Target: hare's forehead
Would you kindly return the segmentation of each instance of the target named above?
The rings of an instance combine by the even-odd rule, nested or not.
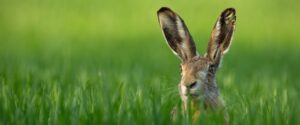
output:
[[[207,73],[208,69],[208,64],[206,62],[202,61],[198,60],[200,61],[189,63],[185,63],[187,64],[182,65],[182,74],[183,78],[192,79],[197,79],[205,77]]]
[[[195,61],[192,61],[184,63],[181,65],[183,72],[195,73],[201,71],[206,71],[208,69],[209,65],[208,63],[210,63],[205,59],[199,59]]]
[[[205,69],[201,70],[197,70],[189,69],[187,70],[183,70],[182,72],[182,76],[181,81],[185,84],[189,84],[199,80],[204,80],[206,78],[207,74],[207,70]]]

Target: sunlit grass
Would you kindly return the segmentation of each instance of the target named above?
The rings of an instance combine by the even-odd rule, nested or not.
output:
[[[180,79],[179,60],[171,53],[164,40],[157,22],[156,11],[160,6],[169,6],[173,8],[184,18],[197,43],[199,53],[204,54],[211,29],[220,11],[227,7],[235,7],[237,11],[237,28],[234,41],[229,52],[224,58],[222,66],[217,75],[218,84],[222,95],[226,103],[230,118],[230,124],[241,125],[266,124],[279,125],[298,124],[299,100],[298,90],[300,89],[299,66],[300,57],[298,53],[299,36],[296,28],[300,19],[297,15],[298,1],[289,1],[282,3],[278,1],[196,1],[192,3],[181,1],[146,2],[142,1],[112,1],[108,2],[100,1],[37,1],[33,0],[28,2],[1,1],[0,24],[0,124],[125,124],[189,124],[188,120],[181,118],[173,123],[170,119],[170,112],[174,106],[181,104],[177,89],[177,85]],[[208,112],[202,115],[199,122],[203,124],[218,124],[222,122],[215,114]]]

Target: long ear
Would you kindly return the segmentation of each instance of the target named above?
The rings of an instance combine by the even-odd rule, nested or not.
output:
[[[166,40],[169,46],[175,54],[175,55],[179,56],[182,61],[185,61],[190,59],[197,55],[196,48],[195,44],[187,28],[187,27],[181,17],[179,16],[174,12],[170,9],[166,7],[162,7],[162,8],[158,10],[157,14],[160,25]]]
[[[234,8],[229,8],[225,10],[224,10],[219,17],[212,31],[210,39],[207,50],[207,54],[206,55],[213,63],[218,65],[223,55],[228,52],[232,39],[235,28],[236,17],[236,13]]]

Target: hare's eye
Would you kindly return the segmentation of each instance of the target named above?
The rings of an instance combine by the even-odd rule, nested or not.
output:
[[[190,87],[188,88],[192,88],[196,86],[197,82],[196,80],[195,82],[194,82],[188,86]]]

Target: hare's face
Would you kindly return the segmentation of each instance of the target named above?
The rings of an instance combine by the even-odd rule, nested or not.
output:
[[[193,59],[182,64],[181,63],[182,74],[181,83],[180,81],[179,88],[180,94],[182,97],[185,101],[188,95],[194,99],[200,99],[200,98],[202,94],[203,90],[200,90],[203,88],[203,84],[207,83],[207,75],[209,66],[209,62],[207,58],[204,58],[196,56]]]

